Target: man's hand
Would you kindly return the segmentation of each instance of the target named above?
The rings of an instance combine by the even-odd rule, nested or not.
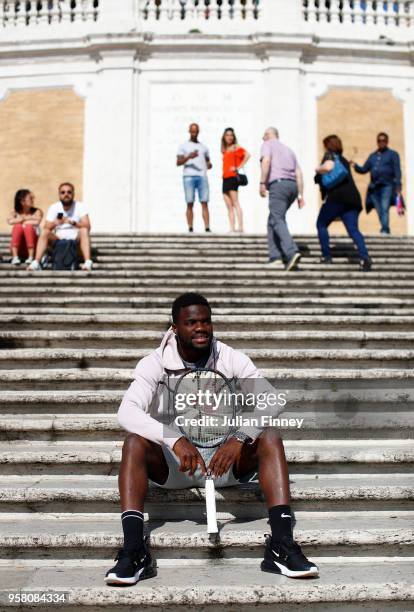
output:
[[[195,150],[193,151],[187,155],[187,159],[193,159],[197,157],[198,157],[199,154],[198,150]]]
[[[189,471],[189,475],[192,476],[195,472],[199,464],[203,474],[206,474],[207,470],[203,459],[196,447],[187,439],[185,437],[181,437],[173,446],[173,452],[177,455],[180,460],[180,471],[185,472]]]
[[[216,452],[212,458],[209,465],[209,470],[213,476],[218,477],[226,473],[233,464],[237,462],[241,454],[243,444],[244,443],[234,438],[230,437]]]
[[[349,160],[349,163],[352,168],[355,168],[355,161],[353,160]]]
[[[298,208],[301,209],[305,206],[305,202],[302,196],[298,196],[297,200],[298,202]]]
[[[264,198],[267,196],[267,188],[265,184],[261,183],[260,186],[260,196]]]
[[[207,168],[208,170],[212,169],[213,166],[211,161],[208,161],[207,164]]]

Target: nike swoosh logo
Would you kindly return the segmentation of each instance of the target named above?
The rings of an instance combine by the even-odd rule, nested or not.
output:
[[[289,515],[282,513],[281,516],[281,518],[291,518],[291,515]]]

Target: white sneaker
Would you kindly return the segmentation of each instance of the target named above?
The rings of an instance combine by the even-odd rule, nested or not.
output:
[[[40,271],[41,269],[41,267],[38,261],[37,260],[33,260],[30,264],[27,269],[30,271]]]
[[[277,259],[277,260],[267,262],[267,264],[266,264],[269,269],[285,269],[285,265],[283,261],[281,259]]]
[[[29,257],[25,260],[25,264],[27,265],[30,265],[33,261],[33,257]]]
[[[16,256],[12,258],[11,263],[13,265],[20,265],[21,263],[20,257]]]
[[[86,260],[82,266],[81,269],[85,271],[91,271],[93,266],[93,264],[92,260],[88,259],[90,260]]]

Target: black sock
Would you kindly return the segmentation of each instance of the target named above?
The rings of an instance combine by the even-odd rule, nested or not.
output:
[[[121,518],[124,535],[124,549],[133,551],[138,550],[142,547],[143,542],[144,522],[144,516],[141,511],[133,510],[127,510],[122,513]]]
[[[292,530],[292,513],[289,505],[278,505],[269,509],[269,522],[272,534],[272,541],[276,542],[280,541],[285,536],[293,537]]]

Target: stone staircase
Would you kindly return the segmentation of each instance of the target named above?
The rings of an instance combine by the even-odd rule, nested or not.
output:
[[[334,238],[334,265],[321,266],[316,237],[297,237],[304,255],[298,272],[288,274],[267,267],[264,236],[189,235],[95,235],[97,262],[94,273],[29,273],[0,263],[0,434],[0,610],[12,609],[8,592],[64,591],[62,610],[142,610],[251,612],[255,610],[414,610],[414,478],[412,470],[414,458],[414,238],[374,237],[367,239],[375,267],[370,274],[357,271],[355,254],[346,237]],[[107,587],[102,579],[122,541],[118,506],[117,473],[123,436],[114,416],[137,360],[157,346],[168,325],[171,300],[184,290],[200,290],[213,305],[215,332],[223,341],[246,351],[278,389],[288,390],[288,407],[283,416],[304,418],[302,429],[287,429],[284,434],[297,522],[296,537],[308,555],[320,565],[320,580],[298,581],[259,572],[264,533],[268,531],[265,508],[255,485],[217,491],[221,529],[219,542],[210,541],[206,535],[203,490],[150,491],[147,508],[152,547],[159,566],[158,577],[128,589]],[[9,237],[1,235],[0,250],[5,256]],[[51,609],[46,603],[33,609]],[[20,609],[32,609],[27,602]]]

